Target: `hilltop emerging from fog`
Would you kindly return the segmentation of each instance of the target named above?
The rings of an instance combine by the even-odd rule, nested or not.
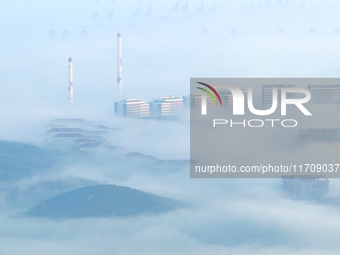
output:
[[[39,205],[28,210],[24,215],[31,217],[64,218],[98,217],[107,217],[116,216],[120,217],[162,213],[176,209],[178,205],[175,201],[148,193],[126,187],[111,185],[96,185],[75,190],[59,195],[47,200]]]

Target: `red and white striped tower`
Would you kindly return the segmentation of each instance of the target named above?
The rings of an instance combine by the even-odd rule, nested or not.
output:
[[[122,38],[121,33],[118,33],[117,36],[117,89],[119,93],[120,97],[122,94]]]
[[[72,59],[70,56],[69,61],[69,88],[68,86],[69,94],[69,98],[70,102],[73,102],[73,72]]]

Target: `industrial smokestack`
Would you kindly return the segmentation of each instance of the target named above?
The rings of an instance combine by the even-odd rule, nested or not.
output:
[[[72,59],[70,56],[69,61],[69,88],[68,86],[69,92],[69,96],[70,102],[73,102],[73,70],[72,63]]]
[[[121,33],[118,33],[117,36],[117,87],[120,97],[122,94],[122,38]]]

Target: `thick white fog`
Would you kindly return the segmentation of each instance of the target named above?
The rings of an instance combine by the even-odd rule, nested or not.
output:
[[[79,118],[100,123],[113,128],[120,128],[119,132],[109,138],[112,144],[123,147],[126,152],[139,152],[162,159],[189,159],[190,146],[189,115],[187,111],[177,122],[162,122],[154,120],[136,120],[115,116],[113,106],[118,97],[116,90],[116,34],[121,31],[123,38],[123,96],[140,98],[147,101],[162,95],[184,96],[190,93],[189,81],[193,77],[338,77],[340,73],[340,35],[339,2],[328,0],[217,1],[204,0],[204,11],[200,12],[201,0],[190,0],[187,12],[183,10],[186,1],[181,1],[177,12],[175,0],[154,0],[151,17],[146,15],[151,1],[142,0],[140,18],[133,18],[138,6],[138,0],[116,0],[112,23],[107,19],[111,4],[111,0],[100,0],[97,20],[94,17],[96,0],[28,1],[1,1],[0,16],[0,140],[19,142],[44,148],[47,125],[51,120],[59,118]],[[190,179],[189,169],[158,172],[143,168],[128,169],[104,160],[100,163],[90,158],[85,162],[75,160],[59,163],[50,170],[0,185],[0,254],[12,255],[19,254],[214,254],[299,254],[338,254],[340,247],[337,237],[340,224],[340,208],[308,201],[292,200],[282,195],[280,179]],[[38,204],[58,190],[45,194],[32,186],[42,187],[45,182],[63,180],[73,187],[94,183],[105,183],[126,186],[177,200],[184,206],[179,209],[165,214],[124,218],[80,219],[64,220],[35,219],[16,216],[33,204],[21,202],[13,205],[10,199],[15,192],[40,195],[35,200]],[[73,57],[74,83],[74,104],[68,103],[68,57]],[[329,195],[340,196],[339,180],[331,179]],[[319,145],[307,144],[303,156],[312,158]],[[335,157],[339,144],[323,145],[326,159],[329,151]],[[282,144],[280,150],[291,150],[295,144],[277,137]],[[261,156],[262,148],[276,143],[268,138],[253,156]],[[271,157],[280,157],[273,148]],[[63,37],[63,31],[69,35]]]

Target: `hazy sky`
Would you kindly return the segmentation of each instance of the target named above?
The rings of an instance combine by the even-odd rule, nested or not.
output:
[[[334,35],[335,28],[340,27],[339,18],[336,11],[339,6],[337,1],[298,1],[272,1],[271,6],[267,6],[264,1],[256,1],[252,8],[251,1],[217,1],[216,13],[212,14],[209,10],[214,6],[214,1],[204,1],[204,13],[197,12],[202,1],[189,1],[189,9],[187,15],[171,11],[177,1],[153,1],[153,15],[149,19],[145,15],[150,1],[142,1],[141,16],[138,20],[132,18],[137,9],[138,0],[116,1],[114,18],[110,26],[106,18],[110,10],[111,0],[100,1],[97,21],[90,21],[96,6],[95,1],[1,1],[0,30],[1,44],[0,79],[0,95],[1,117],[6,120],[8,125],[16,126],[21,118],[38,119],[44,116],[43,121],[62,115],[75,116],[86,113],[95,115],[99,113],[108,117],[113,115],[113,101],[117,100],[116,83],[116,34],[120,31],[123,35],[123,81],[124,97],[139,97],[147,101],[162,95],[173,95],[180,96],[189,94],[189,77],[338,77],[339,55],[338,46],[340,35]],[[67,103],[68,57],[73,57],[74,69],[74,104],[71,108]],[[68,31],[68,38],[62,38],[63,31]],[[49,30],[54,32],[53,41],[49,37]],[[82,38],[82,31],[87,32],[87,38]],[[315,28],[315,34],[310,34],[310,28]],[[237,36],[233,38],[233,30],[237,30]],[[208,30],[207,34],[203,35],[203,30]],[[180,1],[182,8],[185,1]],[[282,28],[284,33],[278,32]]]

